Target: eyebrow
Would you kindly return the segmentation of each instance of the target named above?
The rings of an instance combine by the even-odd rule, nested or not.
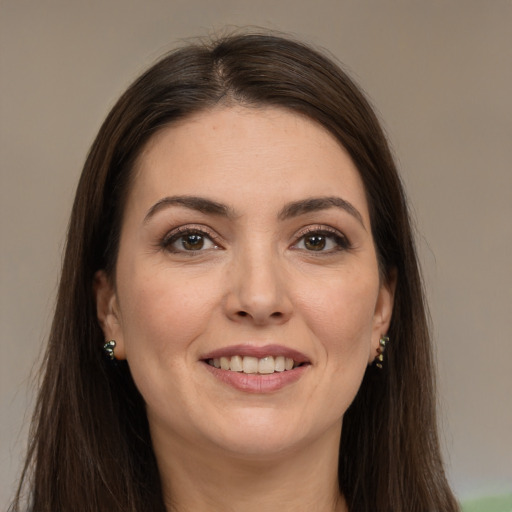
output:
[[[336,196],[321,197],[309,198],[289,203],[282,208],[278,215],[278,220],[284,220],[314,212],[334,208],[338,208],[344,210],[358,220],[361,225],[365,227],[361,213],[349,202]],[[223,204],[203,197],[189,196],[169,196],[163,198],[153,205],[148,211],[144,219],[144,223],[147,223],[155,214],[161,210],[171,206],[182,206],[206,214],[232,218],[236,217],[234,211],[229,207]]]
[[[160,200],[149,209],[144,219],[144,223],[146,223],[159,211],[170,206],[181,206],[201,212],[206,214],[227,217],[233,217],[234,215],[232,210],[227,206],[212,200],[200,197],[190,196],[169,196]]]
[[[358,220],[361,225],[365,227],[361,213],[349,202],[337,196],[328,196],[324,197],[318,197],[305,199],[287,204],[280,212],[278,216],[279,220],[284,220],[309,213],[329,209],[334,207],[345,211]]]

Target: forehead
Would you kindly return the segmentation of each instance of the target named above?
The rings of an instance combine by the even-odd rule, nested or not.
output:
[[[250,201],[268,207],[272,202],[299,200],[309,196],[325,196],[340,195],[357,205],[364,217],[368,216],[364,188],[358,171],[347,152],[328,130],[306,117],[281,108],[247,108],[238,106],[217,108],[199,113],[166,127],[151,138],[137,159],[132,187],[128,200],[135,205],[148,207],[166,195],[187,194],[204,195],[212,199],[244,206]]]

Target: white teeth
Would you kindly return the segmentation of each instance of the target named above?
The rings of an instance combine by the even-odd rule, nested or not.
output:
[[[243,358],[243,372],[247,374],[251,374],[258,373],[258,359],[255,357],[251,357],[247,356]]]
[[[258,373],[263,374],[269,374],[274,373],[275,369],[275,365],[273,356],[269,356],[259,360],[258,365]]]
[[[285,357],[283,356],[277,356],[275,359],[275,371],[280,372],[285,371]]]
[[[208,360],[209,364],[219,369],[237,372],[242,372],[248,374],[271,374],[275,372],[279,372],[288,371],[301,365],[290,358],[279,356],[267,356],[260,359],[250,356],[243,356],[238,356],[216,358]]]
[[[234,356],[232,357],[231,357],[229,366],[231,371],[240,372],[244,371],[243,370],[243,364],[242,357],[238,356]]]

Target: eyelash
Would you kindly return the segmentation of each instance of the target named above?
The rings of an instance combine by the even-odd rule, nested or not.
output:
[[[164,237],[159,245],[168,252],[192,255],[209,250],[222,248],[216,239],[215,235],[205,230],[204,227],[183,226],[173,230]],[[299,234],[297,240],[291,247],[294,250],[302,250],[314,255],[329,254],[350,249],[351,245],[347,237],[335,229],[323,226],[311,226]],[[175,248],[172,246],[182,238],[182,246],[184,242],[184,237],[195,235],[202,237],[202,241],[207,240],[214,246],[203,249],[202,245],[197,250],[182,248]],[[324,251],[324,247],[318,250],[296,247],[301,243],[306,241],[307,237],[314,236],[323,237],[325,242],[331,241],[335,246]]]
[[[300,233],[297,242],[292,246],[297,250],[304,250],[315,255],[327,254],[331,254],[335,252],[347,250],[351,249],[351,243],[347,237],[335,229],[325,226],[320,227],[318,226],[311,226],[301,233]],[[320,237],[325,237],[326,240],[330,240],[334,243],[334,247],[326,250],[318,250],[298,249],[297,245],[313,235]]]
[[[204,227],[182,226],[173,230],[163,238],[160,244],[161,248],[172,253],[176,253],[194,255],[194,253],[199,253],[205,251],[202,247],[197,250],[188,250],[184,248],[180,249],[171,247],[177,242],[182,238],[182,245],[184,241],[184,237],[193,235],[197,235],[203,238],[203,240],[209,240],[213,245],[213,247],[207,249],[217,249],[221,248],[213,234],[205,230]]]

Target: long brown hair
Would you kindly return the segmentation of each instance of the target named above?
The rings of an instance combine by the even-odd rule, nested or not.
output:
[[[362,176],[368,200],[372,231],[384,280],[396,275],[396,294],[384,369],[368,368],[357,396],[344,416],[339,462],[339,486],[352,512],[387,512],[454,511],[459,510],[444,475],[437,434],[432,357],[422,286],[404,192],[381,127],[366,99],[349,77],[329,59],[301,43],[272,35],[236,34],[213,42],[188,45],[167,55],[132,84],[110,112],[92,146],[79,183],[71,217],[57,303],[45,363],[45,372],[33,421],[30,447],[22,481],[11,510],[21,510],[24,500],[28,509],[39,512],[72,511],[164,511],[157,468],[151,444],[144,405],[125,363],[110,364],[102,354],[103,335],[97,320],[92,285],[95,272],[104,268],[111,276],[115,268],[124,204],[130,184],[133,164],[144,145],[157,131],[176,120],[221,103],[254,106],[278,106],[304,115],[327,128],[348,151]]]

